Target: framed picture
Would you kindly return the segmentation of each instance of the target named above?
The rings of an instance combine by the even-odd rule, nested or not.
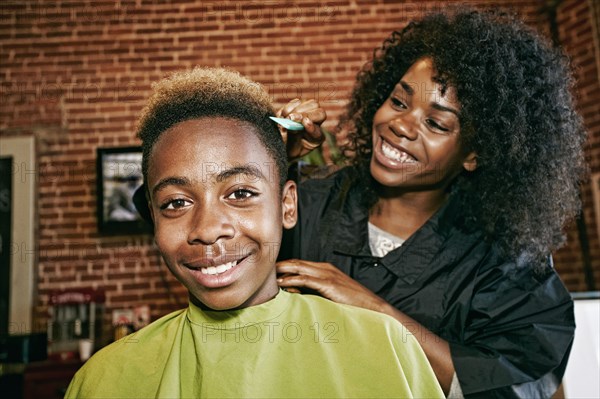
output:
[[[152,231],[150,224],[143,220],[135,208],[133,201],[133,195],[143,182],[142,171],[142,152],[140,147],[123,147],[119,148],[97,148],[97,209],[98,231],[103,234],[125,234],[148,233]]]

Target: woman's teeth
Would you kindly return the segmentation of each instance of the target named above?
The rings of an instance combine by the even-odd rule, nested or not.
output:
[[[390,145],[384,140],[382,140],[382,144],[381,148],[384,155],[391,160],[403,163],[413,163],[417,161],[408,154],[395,148]]]
[[[199,270],[204,274],[214,275],[217,274],[221,274],[237,265],[237,260],[230,262],[216,266],[204,267]]]

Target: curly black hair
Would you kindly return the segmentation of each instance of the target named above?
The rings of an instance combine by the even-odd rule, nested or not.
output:
[[[349,142],[343,149],[369,181],[368,165],[372,150],[372,127],[374,114],[387,98],[396,84],[413,63],[423,57],[431,57],[439,79],[444,83],[455,87],[461,107],[461,145],[478,155],[478,167],[475,172],[459,176],[452,187],[453,194],[459,194],[466,217],[466,226],[483,231],[487,239],[496,243],[505,254],[513,258],[526,255],[540,261],[564,241],[563,227],[580,210],[579,187],[586,170],[583,153],[586,136],[580,116],[576,113],[571,91],[574,84],[566,56],[513,16],[503,12],[463,9],[450,13],[436,13],[410,23],[403,30],[393,32],[374,53],[373,58],[359,73],[350,101],[337,129],[348,133]],[[367,188],[372,197],[375,190]]]
[[[187,120],[208,117],[225,117],[245,122],[254,127],[255,133],[275,162],[281,189],[284,185],[287,178],[287,160],[286,149],[276,124],[268,118],[275,114],[270,99],[263,87],[235,71],[221,68],[198,67],[192,70],[177,72],[153,85],[153,92],[141,114],[138,124],[137,136],[142,140],[142,172],[146,181],[150,152],[160,135],[176,124]]]

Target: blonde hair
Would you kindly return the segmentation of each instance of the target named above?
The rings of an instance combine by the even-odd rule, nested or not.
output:
[[[146,177],[150,152],[161,134],[176,124],[187,120],[211,117],[225,117],[248,123],[254,127],[257,135],[278,166],[281,188],[287,178],[287,158],[284,144],[277,127],[268,117],[275,114],[269,96],[260,84],[251,80],[237,72],[222,68],[197,67],[192,70],[177,72],[153,85],[153,92],[142,112],[138,124],[137,137],[142,140],[143,158],[142,166],[144,177]]]

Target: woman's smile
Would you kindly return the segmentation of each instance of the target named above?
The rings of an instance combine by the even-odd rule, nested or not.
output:
[[[374,153],[378,161],[385,166],[393,169],[405,167],[407,165],[414,165],[418,162],[413,155],[412,155],[403,148],[394,146],[384,139],[384,138],[380,136],[375,147]]]

